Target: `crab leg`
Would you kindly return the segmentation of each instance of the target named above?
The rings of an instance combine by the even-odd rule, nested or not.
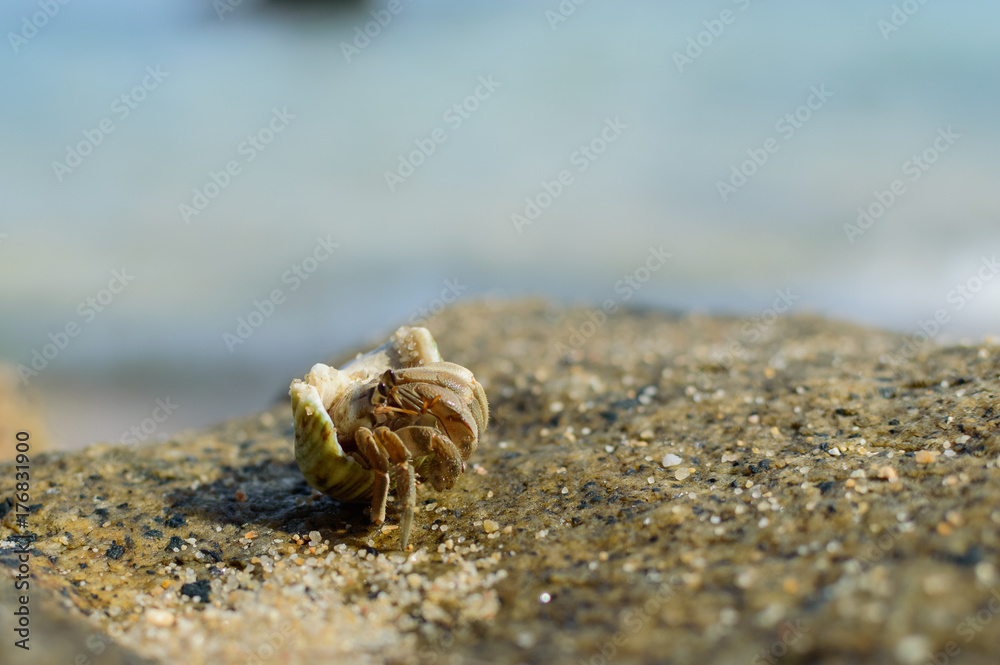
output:
[[[451,440],[442,436],[436,428],[425,426],[410,426],[397,431],[396,434],[407,448],[422,478],[429,480],[435,490],[441,491],[452,487],[457,477],[464,471],[465,465],[461,453]]]
[[[390,461],[394,463],[396,490],[400,500],[402,515],[400,521],[401,549],[405,550],[407,547],[415,509],[415,472],[410,452],[397,434],[386,427],[380,427],[375,430],[375,438],[380,443],[387,454]]]
[[[373,468],[375,475],[371,507],[371,519],[376,524],[384,523],[389,485],[389,463],[383,448],[378,445],[371,430],[362,426],[355,434],[355,440],[360,452]]]

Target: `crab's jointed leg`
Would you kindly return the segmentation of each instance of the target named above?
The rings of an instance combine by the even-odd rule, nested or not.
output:
[[[371,507],[371,520],[376,524],[382,524],[385,519],[386,506],[389,487],[389,463],[383,447],[378,444],[371,430],[365,427],[360,427],[355,434],[355,440],[361,454],[373,468],[375,475]]]
[[[397,434],[386,427],[380,427],[375,430],[375,438],[383,447],[390,461],[394,463],[396,490],[400,500],[402,514],[400,520],[401,550],[407,547],[415,509],[415,484],[416,474],[410,452]]]

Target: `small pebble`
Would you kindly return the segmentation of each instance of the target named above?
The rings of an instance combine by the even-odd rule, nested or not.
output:
[[[935,462],[940,454],[936,451],[922,450],[916,452],[915,457],[917,463],[922,464],[929,464]]]
[[[931,644],[926,636],[913,634],[903,637],[897,644],[895,651],[896,658],[904,665],[916,665],[923,662],[930,649]]]
[[[879,468],[878,473],[878,478],[891,482],[892,482],[898,479],[898,473],[892,466],[886,465]]]
[[[691,475],[691,471],[687,468],[681,468],[676,471],[674,475],[677,480],[684,480]]]
[[[168,627],[173,625],[176,620],[174,614],[166,610],[158,609],[147,609],[144,616],[147,623],[159,627]]]
[[[682,463],[683,459],[679,456],[673,453],[669,453],[665,455],[662,461],[662,466],[667,467],[675,466]]]
[[[484,531],[487,533],[493,533],[500,530],[500,526],[497,521],[486,519],[488,520],[484,520],[483,525]]]

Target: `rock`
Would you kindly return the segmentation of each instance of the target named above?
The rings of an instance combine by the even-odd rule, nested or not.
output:
[[[420,486],[410,553],[400,553],[394,502],[382,529],[371,526],[362,504],[340,504],[310,491],[293,460],[288,404],[136,450],[100,443],[76,454],[47,453],[32,460],[29,531],[32,603],[40,602],[36,627],[40,649],[55,618],[109,641],[100,663],[142,658],[161,663],[315,662],[329,659],[354,663],[513,662],[577,663],[599,657],[615,663],[882,662],[926,658],[954,641],[965,664],[993,663],[1000,652],[1000,630],[980,630],[967,643],[959,626],[989,605],[1000,547],[1000,348],[992,346],[927,347],[914,361],[900,357],[901,336],[812,317],[778,318],[755,344],[740,338],[744,320],[636,310],[612,314],[576,349],[566,331],[588,320],[588,311],[524,301],[475,303],[449,310],[428,323],[446,359],[472,368],[489,396],[493,420],[467,471],[448,492]],[[15,570],[13,510],[1,504],[0,562]],[[0,465],[0,501],[15,494],[13,463]],[[77,652],[96,659],[81,643],[36,662],[71,662]],[[955,453],[921,464],[916,452],[944,448]],[[16,599],[7,592],[0,613],[8,618]],[[742,354],[724,356],[734,340],[742,340]],[[684,464],[663,466],[669,453]]]

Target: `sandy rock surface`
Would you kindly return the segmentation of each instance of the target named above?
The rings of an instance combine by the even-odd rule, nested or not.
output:
[[[902,337],[811,317],[780,319],[769,326],[745,328],[745,320],[622,310],[591,326],[589,311],[523,301],[462,305],[428,322],[446,359],[469,367],[485,388],[492,408],[490,428],[454,489],[440,493],[420,486],[411,552],[400,552],[394,504],[382,530],[370,526],[362,505],[339,504],[309,489],[293,461],[289,405],[137,450],[99,443],[77,454],[41,454],[32,459],[31,563],[32,652],[13,649],[10,629],[13,579],[0,579],[4,663],[72,662],[70,653],[98,662],[221,663],[903,663],[996,664],[1000,652],[1000,346],[982,345],[925,349],[912,360],[901,357]],[[4,504],[0,535],[0,566],[13,575],[15,520]],[[0,465],[0,501],[14,494],[13,463]],[[282,383],[309,369],[292,367]]]

